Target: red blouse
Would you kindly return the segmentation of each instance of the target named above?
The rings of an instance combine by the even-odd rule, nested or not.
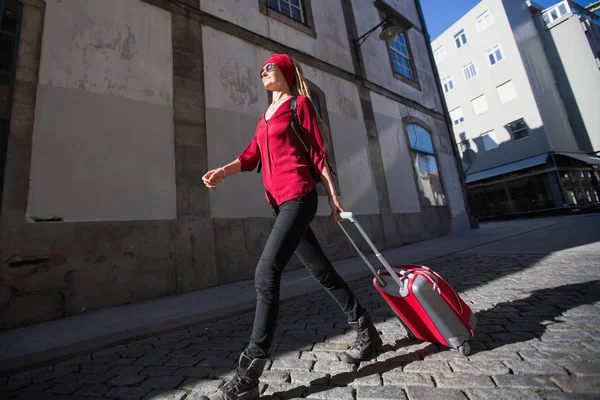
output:
[[[266,198],[271,204],[279,205],[284,202],[307,194],[315,188],[316,184],[309,170],[310,166],[304,147],[292,129],[293,113],[290,106],[291,97],[280,105],[271,118],[267,121],[264,114],[260,119],[254,136],[247,148],[238,157],[242,171],[250,171],[256,169],[259,159],[262,159],[262,178],[265,189]],[[314,173],[319,177],[324,166],[326,154],[316,117],[316,110],[307,96],[297,96],[297,115],[300,128],[296,127],[304,142],[309,147],[311,160],[315,169]]]

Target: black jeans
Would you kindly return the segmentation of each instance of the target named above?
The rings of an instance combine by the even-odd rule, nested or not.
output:
[[[279,206],[273,207],[277,217],[257,266],[255,274],[255,284],[257,292],[257,303],[254,324],[250,343],[245,352],[250,358],[261,358],[268,357],[273,340],[279,311],[279,301],[281,276],[284,269],[294,252],[311,274],[327,291],[347,316],[349,321],[356,321],[365,311],[359,304],[353,293],[346,283],[335,270],[317,241],[310,225],[317,211],[318,197],[315,189],[307,195],[287,201]]]

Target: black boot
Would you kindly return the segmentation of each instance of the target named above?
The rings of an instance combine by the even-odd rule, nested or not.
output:
[[[239,360],[239,364],[236,373],[234,377],[219,388],[217,392],[209,397],[203,396],[199,400],[255,400],[260,397],[259,386],[259,378],[262,374],[268,359],[264,358],[259,358],[251,359],[242,352]]]
[[[349,364],[355,364],[370,358],[383,344],[380,336],[377,330],[373,324],[369,314],[366,311],[358,320],[357,322],[349,322],[350,326],[356,330],[357,334],[355,342],[350,349],[339,355],[341,360]]]

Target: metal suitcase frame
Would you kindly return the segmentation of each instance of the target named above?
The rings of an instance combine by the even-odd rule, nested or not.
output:
[[[376,270],[358,247],[341,223],[338,224],[357,252],[370,269],[374,276],[373,284],[379,293],[384,297],[410,336],[426,341],[440,344],[457,350],[465,356],[469,355],[471,348],[469,339],[475,335],[476,318],[467,304],[462,300],[458,294],[439,274],[427,267],[414,265],[408,265],[392,267],[378,250],[351,212],[341,212],[340,217],[352,222],[363,237],[385,269]]]

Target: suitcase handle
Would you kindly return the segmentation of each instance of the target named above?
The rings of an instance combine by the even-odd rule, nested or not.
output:
[[[338,215],[344,220],[348,220],[354,224],[356,228],[361,234],[367,243],[371,248],[380,262],[388,272],[392,278],[399,286],[399,292],[402,297],[406,297],[408,294],[408,289],[406,283],[398,277],[398,273],[402,275],[406,272],[402,270],[395,271],[375,246],[354,216],[353,212],[342,212]],[[375,269],[355,243],[341,223],[337,223],[359,255],[367,265],[377,280],[377,281],[381,287],[387,286],[382,278],[378,275]]]

